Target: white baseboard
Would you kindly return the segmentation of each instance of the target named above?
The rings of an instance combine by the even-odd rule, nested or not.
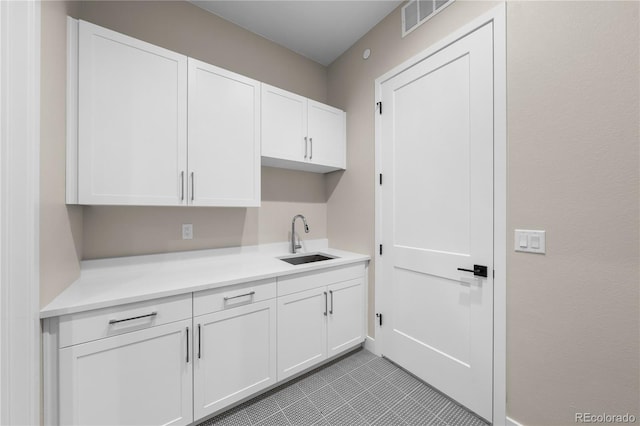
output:
[[[367,336],[364,343],[364,348],[369,351],[379,356],[381,355],[377,349],[375,338],[373,338],[369,336]]]
[[[506,425],[509,426],[525,426],[515,420],[509,417],[506,417]]]

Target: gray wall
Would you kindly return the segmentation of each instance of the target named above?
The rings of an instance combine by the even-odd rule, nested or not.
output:
[[[639,206],[639,34],[639,4],[635,2],[508,2],[507,7],[508,181],[508,303],[507,395],[509,415],[527,425],[573,425],[575,411],[639,414]],[[401,38],[399,9],[392,13],[329,67],[328,102],[348,110],[348,171],[327,176],[329,238],[332,246],[374,254],[374,79],[491,8],[495,3],[458,1],[405,38]],[[542,256],[512,252],[514,228],[547,229],[547,254]],[[372,307],[374,279],[370,276],[370,335],[374,332]],[[371,58],[364,62],[361,51],[371,48]]]
[[[76,206],[66,207],[65,202],[66,117],[66,15],[77,15],[77,4],[72,2],[50,1],[41,3],[41,91],[40,204],[40,303],[43,307],[72,282],[79,275],[79,259],[82,254],[82,208]]]

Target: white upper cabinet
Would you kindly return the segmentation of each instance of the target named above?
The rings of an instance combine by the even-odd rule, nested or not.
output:
[[[262,111],[263,115],[262,130],[262,159],[271,158],[299,162],[308,157],[307,136],[307,98],[262,83]]]
[[[69,18],[69,66],[67,165],[67,203],[94,205],[150,205],[167,206],[180,205],[241,207],[260,205],[260,88],[259,82],[90,23]]]
[[[260,178],[261,174],[260,149],[260,82],[205,63],[189,57],[188,64],[189,74],[188,157],[188,204],[200,206],[260,206]]]
[[[323,173],[346,168],[346,113],[338,109],[272,86],[262,83],[262,165]]]
[[[78,203],[86,204],[180,205],[180,174],[186,167],[187,121],[187,57],[92,24],[79,21],[78,67]]]

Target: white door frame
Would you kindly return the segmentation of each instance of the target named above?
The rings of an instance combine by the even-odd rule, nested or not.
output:
[[[39,206],[40,90],[40,0],[0,2],[0,424],[31,425],[40,424],[40,332],[39,309]]]
[[[493,425],[506,425],[506,246],[507,242],[506,215],[507,164],[506,113],[506,3],[503,3],[454,32],[444,39],[399,65],[375,80],[375,98],[380,101],[382,84],[395,76],[455,42],[482,26],[492,23],[494,31],[493,47],[494,59],[494,268],[495,272],[494,289],[493,402]],[[381,186],[376,184],[375,199],[375,237],[376,247],[382,243],[381,214]],[[375,128],[376,176],[384,172],[381,168],[381,153],[382,147],[380,114],[375,114]],[[375,277],[375,295],[383,294],[381,268],[376,268]],[[381,342],[369,339],[367,347],[379,354],[381,353]],[[375,297],[375,311],[384,313],[385,305],[381,297]],[[376,336],[379,327],[376,320]],[[380,256],[377,249],[376,261]]]

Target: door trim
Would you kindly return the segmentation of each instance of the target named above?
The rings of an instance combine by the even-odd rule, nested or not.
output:
[[[39,181],[40,171],[39,157],[40,147],[40,38],[41,26],[40,1],[0,2],[0,120],[2,130],[0,136],[0,322],[0,424],[40,424],[40,335],[39,306]]]
[[[392,69],[375,80],[375,100],[380,100],[382,84],[404,71],[445,48],[484,25],[493,24],[494,82],[494,270],[497,271],[494,278],[493,359],[493,425],[506,425],[506,246],[507,242],[506,205],[507,175],[506,66],[506,3],[502,3],[454,32],[447,37]],[[381,173],[381,152],[382,148],[380,115],[375,110],[375,177]],[[375,247],[382,243],[381,212],[381,186],[376,183],[375,198]],[[375,268],[375,295],[383,295],[381,268]],[[379,356],[384,346],[383,339],[376,335],[375,344],[370,346]],[[384,297],[375,297],[375,312],[385,312]],[[376,254],[375,261],[380,258],[379,250],[375,250]],[[379,327],[377,321],[375,326],[376,334]]]

